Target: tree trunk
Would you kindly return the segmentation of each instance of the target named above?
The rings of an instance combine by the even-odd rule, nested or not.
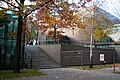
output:
[[[15,65],[14,72],[16,73],[20,73],[20,57],[22,46],[21,48],[22,35],[22,31],[23,21],[22,17],[23,18],[21,15],[21,13],[24,11],[20,9],[19,10],[18,22],[17,35],[17,39],[16,46],[16,50],[15,61]],[[26,0],[20,0],[20,4],[23,4],[24,6],[24,1]]]
[[[22,36],[22,24],[23,26],[22,16],[19,16],[18,21],[17,35],[16,49],[15,61],[15,65],[14,72],[16,73],[20,73],[20,60],[21,48],[21,44],[22,38],[21,40]]]
[[[89,68],[93,68],[93,39],[92,32],[91,30],[91,34],[90,47],[90,64]]]

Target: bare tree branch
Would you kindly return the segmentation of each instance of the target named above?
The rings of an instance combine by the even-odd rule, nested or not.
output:
[[[18,11],[10,9],[7,9],[3,7],[0,7],[2,9],[4,9],[9,10],[14,12],[18,12]]]
[[[39,9],[44,7],[45,6],[49,3],[53,1],[51,0],[50,0],[46,2],[42,5],[32,10],[24,16],[24,19],[30,14],[35,11]]]
[[[3,0],[0,0],[1,1],[5,2],[5,3],[14,7],[15,8],[19,8],[17,7],[16,6],[12,4],[7,1]]]
[[[17,1],[19,0],[15,0],[18,4],[19,5],[21,4]]]

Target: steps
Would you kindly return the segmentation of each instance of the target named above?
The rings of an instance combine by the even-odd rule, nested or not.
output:
[[[27,53],[29,53],[32,58],[32,68],[56,68],[61,67],[56,63],[58,62],[56,62],[45,52],[39,47],[34,45],[29,45],[31,46],[26,46],[25,49]],[[29,59],[25,59],[28,60],[26,62],[29,66],[30,64],[30,60]]]

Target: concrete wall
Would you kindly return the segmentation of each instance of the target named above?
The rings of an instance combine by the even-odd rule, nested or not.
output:
[[[51,45],[40,45],[38,46],[42,49],[52,58],[60,65],[60,64],[61,59],[60,61],[61,54],[60,56],[61,50],[61,45],[56,45],[58,44],[54,45],[55,44]]]
[[[73,65],[86,65],[90,63],[90,57],[89,48],[76,45],[40,45],[39,47],[42,49],[52,58],[58,63],[60,63],[58,64],[62,66]],[[100,55],[101,53],[104,54],[106,63],[113,63],[114,59],[114,52],[115,54],[114,50],[106,49],[95,49],[97,48],[93,49],[93,64],[100,64],[104,63],[100,61]]]

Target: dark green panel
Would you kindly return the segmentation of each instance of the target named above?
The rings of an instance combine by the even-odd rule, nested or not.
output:
[[[17,27],[18,23],[17,19],[14,19],[12,18],[13,14],[8,14],[6,20],[5,18],[3,22],[1,19],[0,24],[3,24],[1,25],[0,26],[0,69],[7,68],[13,68],[14,67],[15,59],[16,45],[16,38],[14,37],[8,37],[8,33],[12,33],[17,31]]]

